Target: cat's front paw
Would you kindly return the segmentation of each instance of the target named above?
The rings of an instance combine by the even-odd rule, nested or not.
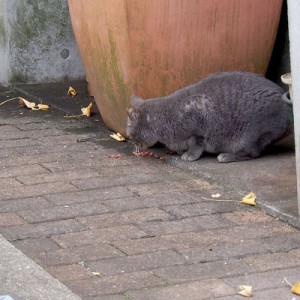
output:
[[[181,157],[182,160],[187,161],[194,161],[198,160],[200,156],[199,154],[195,154],[188,151],[187,151],[183,153]]]

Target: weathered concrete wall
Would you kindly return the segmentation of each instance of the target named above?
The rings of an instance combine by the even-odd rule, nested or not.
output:
[[[0,48],[1,70],[2,68],[2,60],[5,67],[0,72],[0,84],[6,85],[9,84],[32,83],[49,82],[59,81],[67,79],[76,79],[83,78],[85,75],[73,33],[66,0],[0,0]]]

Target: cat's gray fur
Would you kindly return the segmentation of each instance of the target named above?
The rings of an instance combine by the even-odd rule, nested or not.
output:
[[[291,128],[287,104],[281,100],[283,92],[278,85],[257,74],[245,72],[224,72],[212,75],[194,84],[181,89],[170,95],[165,97],[143,100],[135,96],[132,97],[132,105],[128,109],[127,135],[138,147],[145,149],[159,142],[165,145],[171,150],[182,153],[182,159],[188,161],[198,160],[204,151],[219,154],[217,158],[219,162],[228,162],[244,160],[259,157],[263,149],[268,145],[290,134]]]

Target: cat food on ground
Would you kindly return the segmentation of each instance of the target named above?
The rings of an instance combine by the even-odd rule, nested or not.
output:
[[[165,158],[155,154],[153,152],[145,151],[143,152],[134,152],[132,153],[136,156],[145,157],[151,157],[161,160],[165,160]]]

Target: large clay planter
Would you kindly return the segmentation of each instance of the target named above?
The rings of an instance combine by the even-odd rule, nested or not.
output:
[[[281,11],[282,0],[98,0],[69,0],[69,7],[75,35],[92,92],[105,124],[112,130],[124,133],[126,121],[126,110],[132,94],[146,98],[166,95],[181,87],[199,80],[212,73],[225,70],[246,70],[264,74],[268,65],[275,39]]]

